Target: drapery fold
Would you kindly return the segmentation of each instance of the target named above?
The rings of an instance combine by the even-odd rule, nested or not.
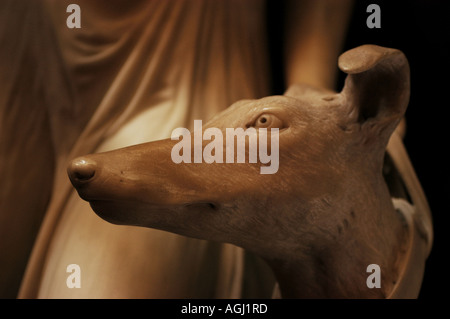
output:
[[[10,223],[13,206],[22,198],[37,198],[29,205],[37,210],[34,224],[42,222],[35,243],[32,237],[26,239],[26,245],[14,246],[16,251],[34,246],[20,292],[21,298],[109,297],[124,297],[130,292],[109,290],[119,276],[137,291],[132,297],[158,297],[156,290],[145,288],[145,281],[151,286],[153,276],[181,278],[187,274],[173,266],[167,268],[165,273],[156,275],[148,264],[154,262],[164,264],[179,262],[179,257],[167,256],[155,261],[163,246],[148,242],[170,242],[184,252],[185,262],[200,270],[193,275],[192,282],[210,272],[204,284],[186,294],[203,297],[241,297],[243,262],[243,252],[234,246],[203,242],[153,230],[114,226],[101,221],[76,195],[66,175],[66,165],[69,160],[81,155],[168,137],[175,127],[192,127],[194,119],[206,120],[239,99],[268,96],[269,79],[264,1],[145,1],[80,1],[82,28],[69,30],[66,25],[68,1],[45,0],[41,2],[25,1],[19,5],[9,0],[2,3],[2,14],[9,17],[10,23],[19,26],[18,17],[25,22],[18,30],[1,32],[6,41],[23,41],[11,51],[2,50],[2,64],[18,67],[13,76],[32,75],[41,91],[29,95],[41,117],[36,117],[32,123],[25,121],[28,106],[26,100],[19,100],[20,108],[8,101],[2,102],[2,115],[8,114],[14,106],[17,121],[23,126],[20,131],[24,139],[31,134],[35,138],[31,152],[44,164],[34,165],[38,160],[25,164],[2,164],[4,169],[26,165],[36,172],[32,177],[15,175],[9,177],[5,184],[10,190],[25,184],[27,195],[5,195],[9,201],[1,213],[4,225]],[[91,279],[84,290],[75,295],[64,286],[66,263],[77,263],[77,259]],[[6,146],[2,154],[10,154],[14,148],[20,156],[30,159],[30,153],[25,153],[18,143]],[[21,67],[17,58],[22,54],[31,57],[29,67]],[[124,262],[116,246],[128,248],[127,255],[134,260]],[[22,208],[19,221],[29,219],[31,207]],[[12,136],[18,132],[3,127],[2,136]],[[4,91],[14,97],[22,96],[6,85]],[[25,268],[27,254],[22,252],[20,266]],[[220,287],[215,291],[207,290],[208,282]],[[12,81],[23,90],[23,80]],[[25,237],[21,232],[9,238]],[[10,84],[10,79],[4,79],[1,83]],[[140,272],[140,277],[127,272]],[[42,103],[35,99],[44,96]],[[39,228],[34,225],[34,236]]]

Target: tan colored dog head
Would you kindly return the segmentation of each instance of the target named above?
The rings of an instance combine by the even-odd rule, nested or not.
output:
[[[299,265],[296,269],[316,278],[315,282],[330,281],[327,288],[316,288],[314,283],[304,279],[303,295],[320,296],[353,295],[345,292],[350,288],[358,295],[365,288],[345,287],[342,282],[334,289],[325,269],[319,273],[311,268],[323,268],[332,260],[349,258],[352,253],[359,257],[352,259],[357,267],[375,263],[387,267],[391,266],[402,233],[401,221],[393,209],[389,193],[382,176],[383,159],[389,138],[405,112],[409,97],[409,68],[405,56],[398,50],[366,45],[344,53],[339,60],[339,66],[348,76],[341,94],[300,85],[293,86],[284,95],[237,102],[208,122],[203,128],[216,127],[225,132],[226,128],[279,128],[279,143],[270,147],[279,147],[279,167],[277,173],[268,175],[260,174],[261,163],[174,163],[171,158],[171,150],[177,142],[170,139],[157,141],[75,159],[69,166],[67,173],[82,199],[89,201],[94,211],[102,218],[112,223],[155,228],[197,238],[233,243],[260,255],[273,266],[281,283],[290,265]],[[300,295],[288,284],[281,284],[287,295]],[[364,280],[366,274],[362,273],[356,281]],[[202,141],[204,147],[211,141]]]

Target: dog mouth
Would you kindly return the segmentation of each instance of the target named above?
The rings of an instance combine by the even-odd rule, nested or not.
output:
[[[141,225],[143,220],[148,218],[152,219],[158,215],[162,216],[176,212],[180,213],[181,212],[189,213],[194,211],[198,213],[208,213],[216,211],[220,208],[217,203],[206,201],[196,202],[192,202],[178,205],[174,204],[170,204],[160,205],[152,203],[144,203],[135,201],[103,199],[89,199],[88,201],[93,211],[101,218],[114,224]]]
[[[195,238],[205,239],[195,231],[195,227],[191,227],[193,221],[199,218],[210,218],[217,215],[216,211],[218,208],[217,204],[210,202],[195,202],[179,205],[157,205],[132,201],[110,200],[91,200],[89,203],[94,213],[103,220],[114,225],[131,226],[143,227],[157,229]]]

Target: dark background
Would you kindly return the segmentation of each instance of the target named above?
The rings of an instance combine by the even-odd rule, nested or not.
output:
[[[433,215],[434,231],[434,242],[432,251],[426,265],[424,281],[419,298],[442,298],[448,272],[446,260],[448,240],[445,235],[450,232],[448,225],[448,201],[450,193],[450,170],[447,153],[448,141],[448,117],[450,105],[446,97],[450,91],[449,83],[450,33],[450,1],[437,0],[393,1],[371,1],[357,0],[355,6],[344,51],[365,43],[370,43],[402,50],[409,60],[411,72],[411,92],[410,101],[406,114],[407,131],[404,142],[428,200]],[[367,17],[366,8],[371,3],[377,3],[381,9],[381,29],[370,29],[365,26]]]
[[[379,1],[356,0],[343,52],[363,44],[373,44],[402,50],[409,60],[411,72],[411,92],[410,101],[406,114],[407,131],[404,141],[413,165],[427,197],[433,215],[434,231],[434,242],[431,254],[427,261],[424,279],[419,299],[435,299],[443,296],[448,274],[446,259],[448,240],[445,235],[450,232],[448,225],[447,197],[450,199],[450,168],[447,158],[448,137],[447,130],[450,125],[448,116],[450,105],[446,97],[450,92],[449,80],[450,36],[450,0],[401,0]],[[282,31],[283,13],[283,4],[269,0],[269,40],[273,72],[273,94],[280,94],[284,92],[282,57],[278,48],[282,47],[279,35]],[[367,6],[373,3],[379,5],[381,10],[381,29],[369,29],[366,24],[366,19],[371,13],[366,12]],[[340,72],[337,87],[339,92],[343,86],[345,74]]]

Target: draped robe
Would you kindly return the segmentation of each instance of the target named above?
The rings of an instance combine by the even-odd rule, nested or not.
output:
[[[239,99],[269,96],[269,71],[265,25],[265,5],[261,0],[202,1],[103,1],[81,0],[77,2],[81,9],[81,29],[71,29],[66,26],[66,8],[72,1],[49,0],[41,2],[5,1],[0,13],[16,36],[2,33],[10,51],[3,54],[2,69],[9,71],[1,77],[3,86],[17,86],[20,95],[13,89],[3,89],[7,96],[1,99],[2,120],[12,124],[2,127],[2,145],[9,164],[2,164],[2,172],[16,169],[2,190],[2,228],[20,229],[22,241],[8,244],[10,259],[10,274],[15,273],[15,283],[7,282],[12,277],[4,277],[5,284],[16,285],[28,253],[31,252],[20,290],[21,298],[154,298],[215,297],[270,296],[273,284],[270,272],[260,260],[231,245],[192,239],[156,230],[108,224],[93,213],[88,204],[80,199],[70,184],[65,169],[68,161],[77,156],[168,137],[175,127],[191,127],[194,119],[206,120]],[[81,271],[81,289],[69,289],[66,284],[68,264],[79,264]],[[14,137],[14,145],[5,145],[6,137]],[[25,12],[27,19],[24,25],[20,19]],[[11,214],[17,224],[11,226]]]

